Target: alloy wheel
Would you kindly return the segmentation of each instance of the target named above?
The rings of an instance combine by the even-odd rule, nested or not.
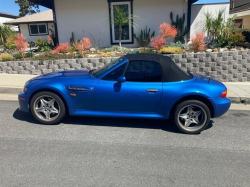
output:
[[[60,113],[60,106],[56,99],[50,96],[46,95],[45,95],[37,98],[34,103],[34,111],[37,116],[38,117],[42,120],[47,122],[55,120],[59,115]]]
[[[195,131],[201,129],[206,123],[207,119],[207,115],[205,111],[201,106],[195,104],[191,104],[183,107],[178,114],[178,121],[179,123],[182,127],[184,129],[187,131]]]

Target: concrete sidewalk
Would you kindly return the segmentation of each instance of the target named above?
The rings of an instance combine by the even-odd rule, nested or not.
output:
[[[9,74],[0,74],[0,94],[4,94],[4,95],[8,94],[17,95],[22,89],[25,83],[25,82],[34,77],[36,77],[36,75],[29,75]],[[250,104],[250,82],[225,82],[224,84],[227,86],[228,90],[228,96],[232,101],[234,103],[241,103]]]

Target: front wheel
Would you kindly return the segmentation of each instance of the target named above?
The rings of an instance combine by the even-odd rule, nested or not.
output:
[[[199,133],[207,127],[210,121],[210,111],[208,107],[203,102],[195,100],[190,100],[179,103],[175,109],[173,118],[176,125],[179,130],[184,133],[191,134],[195,134]]]
[[[53,93],[49,92],[39,92],[32,97],[30,104],[30,110],[35,119],[36,119],[40,122],[47,125],[51,125],[59,123],[64,117],[66,112],[65,111],[65,106],[63,102],[59,96]]]

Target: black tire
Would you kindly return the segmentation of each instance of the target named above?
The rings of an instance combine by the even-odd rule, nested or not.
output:
[[[48,125],[55,125],[57,124],[65,117],[66,111],[64,103],[61,98],[57,95],[53,93],[49,92],[39,92],[33,96],[30,102],[30,109],[31,113],[36,120],[43,124]],[[48,105],[49,102],[52,106],[52,99],[54,99],[53,106],[55,107],[49,106]],[[44,106],[44,101],[46,101],[48,101],[45,107],[46,108],[42,107]],[[40,100],[44,98],[44,100],[43,102]],[[41,109],[42,110],[44,111],[41,112]],[[39,108],[38,108],[37,106],[39,106]],[[40,109],[39,113],[38,111]],[[49,118],[46,117],[49,116]]]
[[[211,116],[210,111],[206,104],[200,101],[196,100],[187,100],[177,105],[174,111],[172,118],[173,121],[177,127],[182,133],[189,134],[197,134],[204,130],[208,125],[209,125]],[[200,114],[198,113],[201,112]]]

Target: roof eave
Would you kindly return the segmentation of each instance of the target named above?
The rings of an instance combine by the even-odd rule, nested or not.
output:
[[[53,0],[29,0],[30,2],[46,7],[52,9],[53,7]],[[189,0],[191,3],[192,4],[198,1],[199,0]]]
[[[3,23],[3,24],[8,25],[13,25],[17,26],[21,24],[26,24],[41,23],[52,23],[55,21],[51,20],[47,20],[49,21],[37,21],[23,22],[10,22],[12,23],[8,22]]]

